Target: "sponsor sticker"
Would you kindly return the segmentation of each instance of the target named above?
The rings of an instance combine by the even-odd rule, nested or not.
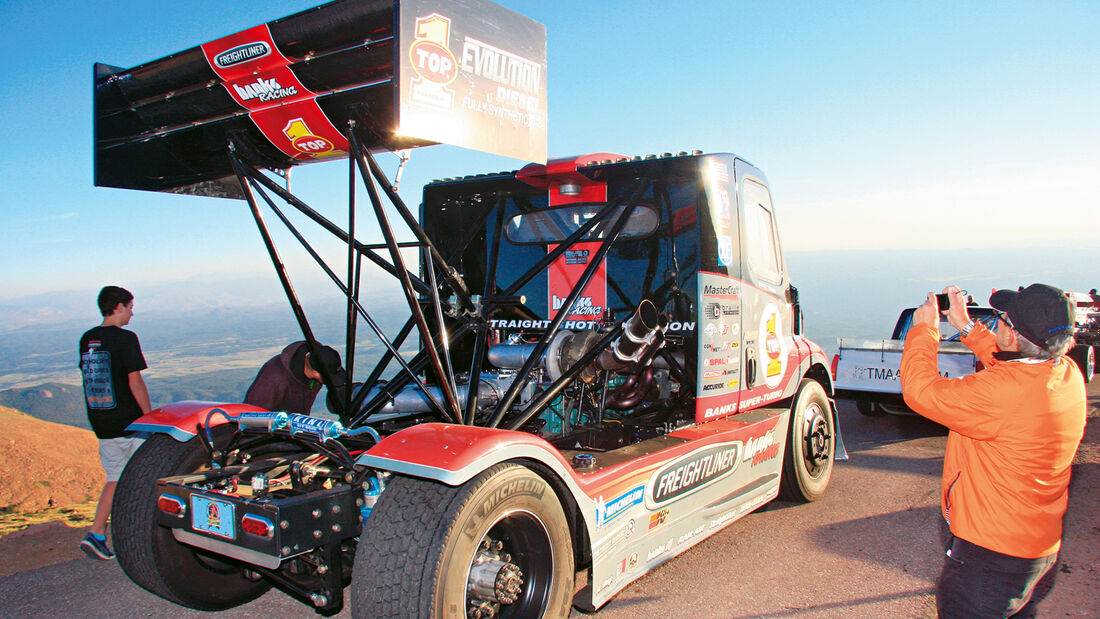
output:
[[[305,88],[288,65],[292,62],[277,49],[267,25],[263,24],[202,45],[203,52],[210,66],[222,81],[222,87],[243,108],[249,111],[249,117],[271,144],[288,156],[305,161],[345,155],[349,149],[346,139],[332,124],[316,102],[314,93]]]
[[[776,305],[772,303],[767,305],[762,313],[758,332],[759,358],[763,360],[764,381],[767,386],[773,388],[779,386],[784,375],[787,363],[787,345],[783,337],[783,329],[782,318]]]
[[[670,508],[665,508],[650,515],[648,530],[651,531],[664,525],[667,521],[669,516]]]
[[[596,501],[597,529],[601,529],[635,505],[640,504],[644,500],[645,486],[638,486],[612,499],[605,501],[601,495]]]
[[[645,499],[648,507],[655,509],[689,495],[732,473],[742,459],[743,445],[739,440],[709,446],[695,451],[663,467],[652,476],[648,485]]]
[[[774,430],[770,430],[760,437],[751,437],[745,444],[743,460],[753,466],[759,465],[763,462],[773,459],[778,455],[780,445],[775,439]]]
[[[675,538],[669,538],[666,542],[650,550],[646,556],[646,561],[649,562],[672,550],[675,544]]]
[[[225,69],[246,62],[269,55],[272,50],[271,46],[265,41],[254,41],[254,42],[242,44],[218,54],[214,58],[213,64],[220,69]]]
[[[553,262],[548,269],[548,282],[549,318],[553,319],[564,307],[565,302],[587,267],[590,259],[600,247],[600,242],[586,242],[574,244]],[[607,289],[606,262],[601,262],[587,285],[570,309],[566,320],[581,321],[601,321],[607,306]],[[550,244],[547,251],[552,252],[558,245]]]

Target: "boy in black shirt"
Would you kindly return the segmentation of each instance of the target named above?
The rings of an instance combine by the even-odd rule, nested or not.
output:
[[[80,362],[89,422],[99,441],[100,458],[106,473],[106,482],[99,500],[93,525],[81,544],[81,548],[91,557],[105,560],[114,558],[114,554],[106,545],[105,531],[117,481],[128,460],[144,439],[124,430],[130,423],[151,410],[149,395],[140,373],[147,367],[137,336],[124,328],[133,316],[133,295],[125,289],[107,285],[99,292],[98,303],[103,319],[102,324],[86,332],[80,340]]]

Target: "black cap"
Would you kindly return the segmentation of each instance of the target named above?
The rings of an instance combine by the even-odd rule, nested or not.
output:
[[[341,367],[341,361],[339,353],[334,349],[328,346],[320,345],[317,352],[317,359],[311,360],[311,366],[318,370],[322,367],[330,373],[334,372]]]
[[[1075,308],[1063,291],[1054,287],[1042,284],[1033,284],[1018,291],[1002,290],[994,292],[989,301],[992,307],[1006,312],[1015,330],[1028,340],[1038,346],[1046,348],[1050,339],[1063,334],[1067,329],[1072,330],[1075,326]]]

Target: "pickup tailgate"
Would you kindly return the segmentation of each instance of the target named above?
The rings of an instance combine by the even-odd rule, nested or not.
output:
[[[900,365],[904,342],[900,340],[853,340],[839,339],[835,381],[836,391],[866,392],[901,395]],[[957,378],[973,373],[976,368],[976,357],[964,344],[957,342],[941,342],[938,356],[938,368],[941,375],[950,378]]]

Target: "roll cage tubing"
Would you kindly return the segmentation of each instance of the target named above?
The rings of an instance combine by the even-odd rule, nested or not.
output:
[[[339,416],[350,429],[364,423],[409,383],[414,383],[442,418],[451,423],[472,425],[477,401],[475,378],[468,380],[466,406],[461,405],[450,355],[450,344],[474,331],[475,337],[469,377],[480,376],[488,344],[489,316],[496,309],[520,304],[516,292],[599,225],[612,221],[610,228],[590,262],[494,411],[487,427],[500,427],[521,389],[625,225],[652,181],[641,177],[624,188],[592,217],[501,292],[496,283],[506,201],[511,197],[523,213],[537,210],[524,198],[499,189],[484,214],[497,209],[484,286],[479,299],[471,296],[458,271],[444,259],[414,216],[393,189],[381,167],[359,139],[354,122],[348,122],[349,153],[348,230],[344,230],[277,183],[246,159],[247,148],[231,136],[228,155],[281,285],[313,357],[318,358],[318,344],[260,209],[261,199],[347,298],[346,353],[347,386],[339,390],[328,367],[315,368],[331,394],[338,394]],[[412,315],[391,341],[359,300],[363,257],[397,279]],[[343,281],[308,242],[272,198],[269,192],[348,245],[347,280]],[[629,314],[612,324],[610,331],[505,427],[517,430],[553,402],[554,397],[619,334]],[[353,398],[352,384],[357,323],[360,316],[387,350]],[[354,239],[357,176],[362,180],[385,242],[381,244],[364,244]],[[383,194],[418,240],[398,243],[382,201]],[[452,332],[447,329],[436,273],[458,301],[456,307],[448,307],[461,323]],[[416,246],[422,253],[426,283],[408,270],[399,250]],[[423,349],[407,362],[398,351],[415,327],[419,333]],[[394,359],[402,370],[378,390],[356,415],[352,413],[382,381],[382,375]],[[443,401],[436,398],[418,374],[430,365],[439,380]],[[437,328],[433,334],[418,294],[430,302]],[[660,353],[678,375],[685,373],[663,349]],[[388,262],[375,251],[386,248],[392,262]],[[655,191],[654,198],[667,200],[667,193]],[[625,205],[618,217],[611,218],[618,207]]]

